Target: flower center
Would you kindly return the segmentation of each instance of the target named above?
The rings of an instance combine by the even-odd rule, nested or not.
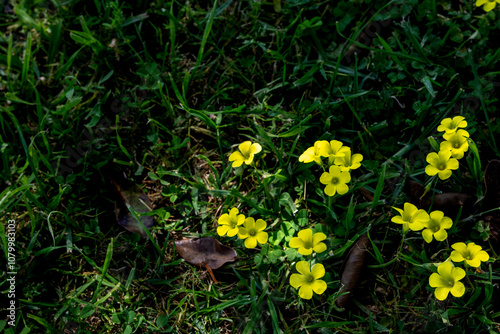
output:
[[[447,282],[449,287],[452,288],[454,286],[455,282],[456,281],[449,279],[451,280],[447,280],[449,281]]]
[[[458,149],[460,146],[460,145],[457,141],[454,145],[454,148]]]
[[[440,229],[440,224],[435,222],[435,221],[431,219],[429,223],[428,228],[435,233],[439,231]]]
[[[446,165],[445,164],[441,164],[436,167],[440,170],[445,170],[446,169]]]
[[[231,220],[229,224],[230,228],[232,229],[236,228],[237,224],[235,221]]]
[[[310,283],[312,283],[314,280],[314,276],[311,274],[310,273],[307,277],[307,281]]]
[[[335,177],[333,177],[331,181],[331,183],[336,184],[339,182],[339,179]]]
[[[256,235],[256,231],[254,230],[249,230],[248,234],[251,236],[255,236]]]

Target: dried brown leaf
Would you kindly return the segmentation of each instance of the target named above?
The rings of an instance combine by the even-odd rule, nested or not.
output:
[[[145,213],[152,210],[152,206],[148,197],[138,185],[124,178],[115,177],[110,179],[113,188],[117,195],[117,198],[115,202],[115,213],[118,224],[119,224],[129,231],[140,234],[144,238],[148,237],[145,230],[137,220],[131,213],[128,208],[132,208],[136,213]],[[140,219],[144,226],[149,229],[153,226],[154,220],[153,216],[140,216]]]
[[[418,207],[427,210],[432,205],[432,210],[439,210],[444,212],[446,216],[455,217],[462,206],[462,216],[468,214],[471,210],[474,204],[476,197],[465,193],[448,193],[434,194],[433,197],[431,191],[424,195],[425,187],[416,182],[410,180],[408,184],[407,191],[412,203]]]
[[[177,241],[175,241],[176,249],[180,256],[190,263],[197,266],[206,266],[209,268],[214,270],[219,268],[227,262],[235,261],[237,257],[236,251],[232,248],[224,245],[214,238],[210,237],[203,237],[205,238],[193,239],[184,239]]]
[[[341,276],[342,287],[340,292],[342,293],[349,292],[346,294],[340,295],[335,302],[338,307],[345,307],[350,299],[354,290],[356,287],[360,274],[362,270],[366,255],[370,242],[368,236],[364,233],[356,242],[352,247],[344,263],[344,269]]]

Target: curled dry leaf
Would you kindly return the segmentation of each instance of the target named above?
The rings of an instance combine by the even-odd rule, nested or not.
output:
[[[129,207],[139,214],[148,212],[152,210],[152,206],[149,199],[139,186],[127,179],[115,177],[110,179],[112,185],[114,190],[118,196],[115,202],[115,213],[118,224],[119,224],[129,231],[140,234],[144,238],[148,237],[144,229],[134,216],[130,213]],[[154,220],[153,216],[140,216],[140,220],[145,227],[149,229],[153,226]]]
[[[204,267],[208,270],[211,275],[213,280],[217,282],[212,271],[219,268],[227,262],[235,261],[237,257],[237,253],[233,248],[223,245],[217,240],[211,237],[203,237],[205,238],[193,239],[184,239],[177,241],[175,241],[176,249],[180,256],[190,263],[197,266]]]
[[[469,214],[473,207],[476,197],[465,193],[445,193],[435,194],[433,198],[431,191],[424,195],[425,187],[416,182],[410,180],[407,186],[408,193],[412,203],[418,207],[427,210],[432,205],[432,210],[439,210],[444,212],[448,217],[455,217],[462,206],[462,216]]]
[[[337,306],[342,308],[346,306],[351,297],[354,290],[357,284],[360,274],[362,270],[368,247],[370,243],[368,236],[364,233],[356,242],[352,247],[344,263],[344,269],[341,276],[342,287],[340,292],[342,295],[339,296],[335,302]],[[347,294],[342,294],[347,292]]]

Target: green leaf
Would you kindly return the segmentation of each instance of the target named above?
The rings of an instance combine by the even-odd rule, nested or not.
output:
[[[428,139],[429,142],[431,146],[435,152],[439,152],[440,150],[440,144],[438,143],[437,142],[433,137],[429,136]]]

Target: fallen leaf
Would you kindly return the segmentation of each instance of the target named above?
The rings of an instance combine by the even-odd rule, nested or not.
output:
[[[432,205],[432,210],[439,210],[444,212],[446,216],[454,218],[462,206],[462,216],[468,215],[472,209],[476,199],[475,197],[466,193],[446,193],[434,194],[433,197],[431,191],[423,196],[425,188],[417,182],[410,180],[407,187],[407,191],[412,203],[418,207],[427,210]]]
[[[341,280],[342,286],[340,292],[342,295],[339,296],[335,302],[337,306],[341,308],[345,307],[350,299],[355,288],[362,270],[368,247],[370,242],[368,236],[364,233],[356,242],[352,247],[344,263],[344,269],[341,276]]]
[[[140,234],[143,238],[147,237],[146,231],[128,209],[131,208],[139,214],[148,212],[152,210],[152,206],[148,197],[139,186],[123,177],[119,177],[116,175],[111,179],[111,183],[118,197],[115,202],[115,213],[118,224],[119,224],[129,231]],[[148,229],[152,227],[155,219],[151,216],[145,216],[139,215],[142,223]]]
[[[203,237],[205,238],[193,239],[184,239],[175,241],[176,249],[180,256],[188,262],[194,265],[207,268],[213,279],[217,283],[212,271],[219,268],[227,262],[235,261],[237,257],[237,253],[233,248],[223,245],[219,241],[212,237]]]

